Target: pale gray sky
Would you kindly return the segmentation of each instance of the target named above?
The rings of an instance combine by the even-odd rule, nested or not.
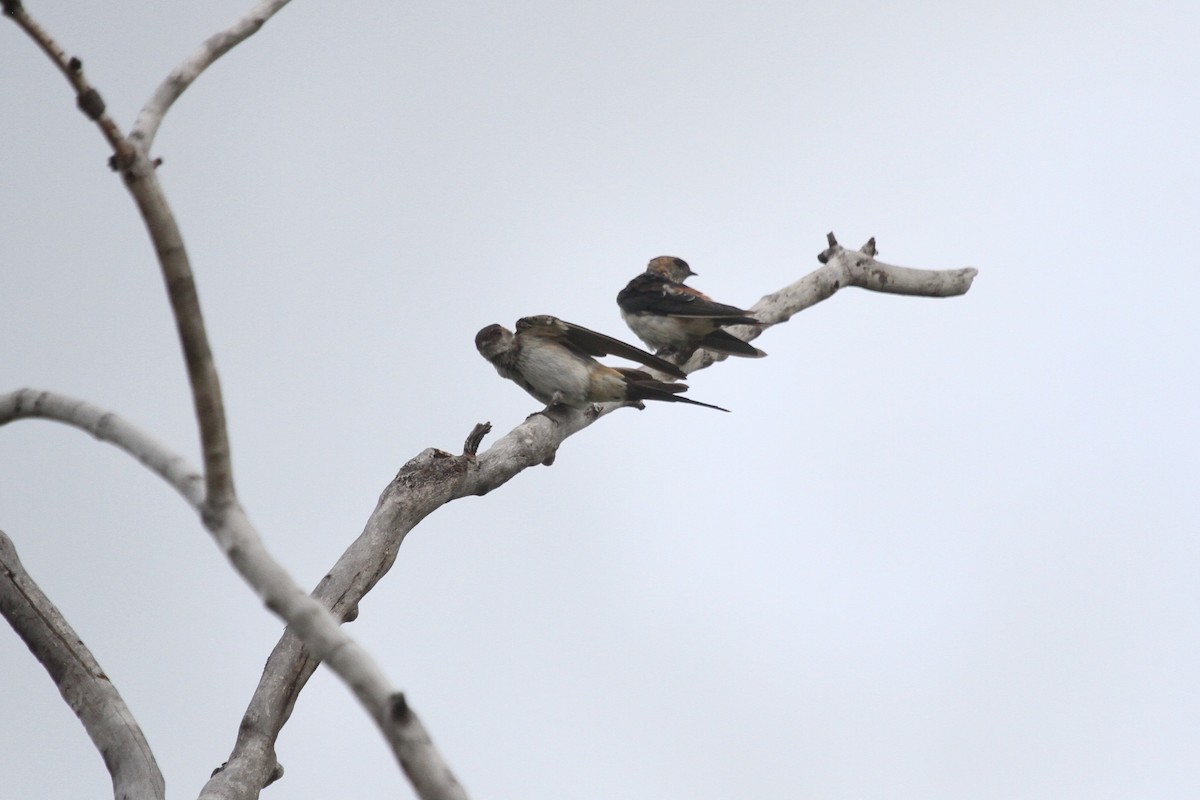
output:
[[[200,79],[169,115],[154,148],[193,260],[228,405],[238,489],[269,545],[302,583],[313,586],[355,536],[398,466],[428,445],[457,451],[475,421],[508,431],[538,405],[476,355],[471,339],[481,326],[546,312],[629,339],[613,297],[652,255],[682,255],[701,275],[693,283],[723,301],[746,306],[813,269],[829,229],[850,246],[877,235],[882,259],[899,265],[982,270],[967,297],[932,301],[845,291],[759,339],[769,358],[725,363],[694,377],[692,395],[734,413],[668,405],[618,413],[566,442],[554,467],[529,470],[491,496],[454,502],[420,524],[351,629],[409,697],[473,798],[789,798],[1035,799],[1194,798],[1200,775],[1200,501],[1196,501],[1200,275],[1190,241],[1200,215],[1198,12],[1193,3],[341,3],[298,0]],[[230,749],[238,722],[280,627],[233,575],[204,531],[171,490],[123,454],[64,427],[28,420],[0,429],[0,525],[133,707],[176,797],[193,796]],[[113,409],[199,462],[184,373],[153,253],[98,134],[80,115],[62,77],[6,19],[0,29],[0,389],[53,388]],[[249,5],[245,1],[26,4],[84,65],[123,127],[174,63]],[[0,629],[0,778],[4,797],[101,798],[110,792],[100,757],[23,644]],[[332,675],[319,672],[278,744],[287,777],[265,792],[271,798],[411,796],[366,716]]]

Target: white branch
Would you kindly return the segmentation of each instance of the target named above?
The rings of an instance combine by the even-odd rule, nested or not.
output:
[[[280,564],[268,553],[257,531],[236,502],[226,504],[217,512],[204,499],[201,477],[182,458],[133,425],[113,414],[88,403],[54,393],[27,389],[0,396],[0,426],[19,419],[40,418],[61,422],[81,429],[128,452],[178,490],[199,514],[230,563],[262,599],[265,605],[288,623],[290,632],[300,638],[319,661],[324,661],[344,680],[380,728],[422,800],[463,800],[467,797],[434,747],[426,730],[401,695],[391,685],[373,658],[345,632],[326,606],[303,591]],[[234,797],[243,795],[223,794],[212,796]]]
[[[746,341],[754,340],[769,328],[787,321],[796,314],[830,297],[842,288],[856,287],[879,292],[928,297],[950,297],[965,294],[970,288],[978,270],[970,267],[950,270],[916,269],[896,266],[877,261],[874,257],[876,250],[873,237],[859,250],[848,250],[837,244],[833,232],[827,235],[829,247],[816,257],[824,265],[789,285],[763,297],[748,310],[752,316],[766,324],[759,326],[735,326],[727,330]],[[689,374],[728,357],[699,349],[682,367]]]
[[[144,221],[158,257],[186,363],[200,434],[204,463],[204,491],[199,507],[201,518],[239,574],[251,585],[269,608],[279,614],[317,657],[325,661],[348,685],[383,731],[404,771],[423,799],[454,800],[466,797],[403,697],[392,689],[373,659],[342,630],[339,623],[320,603],[308,596],[270,555],[239,504],[235,493],[222,393],[208,339],[186,248],[148,152],[153,136],[168,108],[208,65],[260,28],[287,0],[265,0],[228,30],[209,38],[201,49],[170,75],[143,110],[133,134],[124,138],[107,114],[99,93],[84,80],[81,62],[67,55],[24,9],[21,0],[0,0],[0,9],[26,31],[67,77],[77,94],[79,108],[100,127],[115,152],[111,165],[120,171]],[[93,407],[65,409],[55,418],[94,432],[101,428]],[[109,441],[143,446],[147,443],[125,430]],[[36,402],[23,406],[16,395],[12,399],[12,420],[19,410],[39,407]],[[196,499],[194,485],[183,492],[190,502]],[[160,463],[155,471],[167,478],[170,471]]]
[[[462,497],[489,493],[531,466],[552,463],[562,442],[617,408],[619,404],[608,404],[586,412],[557,406],[551,411],[534,413],[478,457],[476,451],[487,428],[478,425],[468,438],[462,456],[431,448],[411,459],[384,490],[361,535],[352,543],[313,593],[342,620],[355,619],[359,601],[389,570],[407,533],[438,507]],[[229,793],[236,787],[266,785],[277,768],[273,744],[289,717],[296,697],[318,664],[294,637],[286,633],[270,656],[245,715],[232,753],[223,771],[212,777],[201,800],[250,795]],[[880,263],[863,251],[844,251],[833,243],[819,258],[827,263],[789,286],[763,298],[753,308],[754,315],[772,325],[784,323],[795,314],[833,295],[841,286],[860,285],[872,290],[878,284],[916,286],[931,297],[965,293],[976,271],[972,269],[947,271],[911,270]],[[709,351],[701,351],[683,367],[688,373],[715,363]],[[760,328],[749,328],[747,334],[758,335]],[[914,283],[908,273],[921,279]]]
[[[158,129],[171,106],[200,75],[207,68],[231,49],[258,31],[268,19],[285,6],[290,0],[262,0],[255,7],[227,28],[209,37],[195,52],[176,67],[162,82],[140,111],[131,131],[129,138],[145,151],[149,152]]]
[[[62,696],[80,720],[102,757],[112,779],[114,799],[141,798],[160,800],[165,797],[165,784],[148,743],[130,710],[86,646],[25,570],[10,539],[0,530],[0,611],[53,678]]]
[[[267,606],[288,622],[289,630],[299,638],[318,661],[323,661],[345,682],[371,715],[390,744],[393,752],[422,800],[466,800],[466,795],[434,746],[429,735],[402,695],[394,689],[370,654],[348,635],[325,605],[303,591],[266,550],[252,525],[238,506],[232,506],[211,531],[235,568],[260,595]],[[237,795],[209,794],[207,788],[201,796],[232,797]]]
[[[211,514],[219,514],[224,506],[237,503],[232,473],[231,451],[219,378],[209,343],[188,254],[180,231],[160,183],[155,168],[141,148],[133,148],[131,162],[122,167],[126,187],[135,200],[156,252],[166,288],[187,370],[199,431],[204,464],[205,502]]]
[[[202,510],[204,496],[203,478],[183,457],[175,453],[148,434],[115,414],[83,401],[53,392],[23,389],[0,396],[0,426],[21,418],[37,418],[60,422],[84,430],[100,440],[110,443],[127,452],[175,488],[196,511]]]

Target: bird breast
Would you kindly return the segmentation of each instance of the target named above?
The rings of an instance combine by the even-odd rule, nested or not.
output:
[[[561,402],[578,407],[586,406],[590,401],[588,395],[590,379],[588,365],[570,352],[558,346],[549,345],[531,348],[526,345],[519,358],[518,368],[528,391],[543,403],[550,403],[556,394]]]
[[[680,348],[685,342],[697,340],[716,327],[710,320],[694,318],[675,318],[647,312],[627,313],[623,311],[622,315],[628,325],[640,339],[656,350]]]

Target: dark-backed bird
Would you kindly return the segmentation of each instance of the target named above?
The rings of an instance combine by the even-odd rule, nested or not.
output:
[[[609,367],[597,361],[595,356],[614,355],[634,361],[676,378],[687,377],[678,366],[631,345],[549,315],[523,317],[516,322],[515,333],[495,323],[480,330],[475,339],[476,348],[496,369],[500,375],[513,381],[547,406],[562,404],[577,408],[605,402],[637,402],[645,400],[686,403],[726,411],[722,408],[680,396],[687,388],[686,384],[661,381],[638,369]]]
[[[724,330],[727,325],[764,325],[747,311],[737,307],[715,302],[708,296],[684,284],[688,277],[696,274],[683,259],[671,256],[659,256],[650,261],[645,272],[634,278],[616,297],[623,318],[637,336],[661,355],[672,355],[682,361],[690,357],[698,347],[729,355],[748,357],[763,357],[766,353]]]

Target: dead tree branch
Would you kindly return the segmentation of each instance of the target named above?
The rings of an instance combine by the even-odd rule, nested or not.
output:
[[[219,513],[222,507],[233,502],[234,492],[229,446],[221,390],[205,329],[189,259],[178,227],[157,177],[155,164],[144,147],[124,136],[109,115],[98,92],[84,77],[81,59],[67,56],[65,51],[28,13],[20,0],[5,0],[3,9],[39,46],[66,77],[76,92],[79,107],[99,128],[114,152],[109,164],[120,173],[142,216],[155,249],[163,275],[183,350],[200,430],[205,469],[206,501],[212,512]]]
[[[10,539],[0,530],[0,612],[51,676],[63,698],[78,717],[101,755],[112,779],[114,798],[142,798],[161,800],[165,797],[165,783],[149,745],[130,710],[89,650],[24,568]]]
[[[230,562],[262,598],[265,605],[289,623],[287,636],[299,637],[316,657],[312,666],[324,660],[348,685],[376,721],[422,800],[458,800],[466,795],[435,748],[427,731],[399,692],[395,691],[370,655],[349,636],[318,598],[306,594],[267,551],[260,537],[239,506],[232,505],[207,525]],[[52,420],[76,427],[129,453],[169,483],[202,515],[206,512],[200,475],[182,458],[144,432],[114,414],[87,403],[55,393],[25,389],[0,396],[0,427],[17,419],[36,418]],[[230,791],[212,796],[225,798],[256,796],[263,783],[255,787],[250,795]],[[274,761],[269,770],[278,771]]]
[[[209,37],[197,50],[174,69],[161,83],[139,113],[128,138],[144,150],[148,152],[165,115],[172,105],[205,69],[238,44],[257,32],[273,15],[287,5],[290,0],[262,0],[255,7],[228,27]]]
[[[794,315],[828,298],[841,289],[848,287],[856,287],[879,292],[936,298],[957,296],[967,293],[978,271],[971,267],[949,270],[916,269],[891,265],[875,260],[876,244],[873,237],[859,250],[848,250],[839,245],[832,231],[827,235],[828,247],[816,257],[822,266],[795,282],[762,298],[748,309],[753,317],[767,324],[760,326],[736,326],[727,330],[746,341],[754,340],[769,328],[787,321]],[[682,367],[689,374],[728,357],[699,349]]]
[[[17,419],[36,418],[59,422],[86,431],[101,441],[107,442],[125,451],[167,482],[199,513],[203,508],[203,477],[184,459],[143,431],[114,414],[89,403],[52,392],[24,389],[0,396],[0,427]]]
[[[531,466],[552,463],[562,442],[618,407],[616,403],[585,411],[561,407],[533,414],[481,454],[475,455],[483,435],[480,424],[469,434],[462,456],[429,447],[409,461],[383,491],[361,535],[347,549],[313,593],[342,620],[355,619],[359,602],[392,566],[406,534],[435,509],[458,498],[489,493]],[[286,633],[272,652],[239,729],[238,738],[224,770],[211,779],[200,800],[223,798],[228,786],[264,786],[277,764],[273,744],[290,716],[297,696],[319,662],[294,637]],[[900,280],[899,270],[918,274],[930,289],[927,296],[949,296],[966,292],[976,271],[972,269],[947,271],[909,270],[877,262],[863,252],[830,248],[825,265],[783,289],[763,298],[753,308],[756,317],[772,325],[781,324],[797,313],[833,295],[843,285],[858,285],[860,271],[879,271],[873,282]],[[690,372],[713,364],[706,350],[683,367]],[[875,285],[864,279],[866,289]]]
[[[243,721],[231,760],[208,782],[202,798],[251,798],[280,773],[274,754],[274,741],[291,712],[298,693],[321,659],[345,680],[381,728],[421,798],[466,797],[401,694],[392,690],[374,661],[340,629],[338,620],[353,619],[362,596],[390,569],[405,535],[428,514],[458,497],[487,494],[532,465],[552,463],[560,443],[616,407],[582,411],[566,409],[534,414],[481,455],[475,454],[484,431],[473,431],[460,457],[429,448],[408,462],[384,491],[364,530],[310,597],[304,593],[269,554],[238,503],[233,480],[222,395],[186,249],[148,151],[167,110],[210,64],[260,28],[287,0],[265,0],[232,26],[212,37],[166,78],[143,108],[130,135],[124,137],[107,112],[98,92],[86,81],[79,58],[70,58],[26,12],[21,0],[0,0],[0,7],[40,46],[72,84],[80,109],[96,123],[113,151],[112,166],[120,172],[145,222],[159,260],[187,366],[200,433],[204,464],[202,492],[197,485],[198,473],[98,409],[62,398],[18,392],[0,399],[0,423],[21,417],[42,416],[73,424],[128,450],[174,485],[191,502],[231,563],[290,628],[271,656]],[[975,272],[969,269],[943,273],[897,267],[876,261],[873,241],[859,251],[844,251],[831,236],[819,270],[763,299],[750,310],[770,327],[850,285],[877,291],[947,297],[967,291]],[[709,366],[714,360],[701,352],[684,366],[688,372]],[[748,339],[761,333],[762,327],[739,332]]]

